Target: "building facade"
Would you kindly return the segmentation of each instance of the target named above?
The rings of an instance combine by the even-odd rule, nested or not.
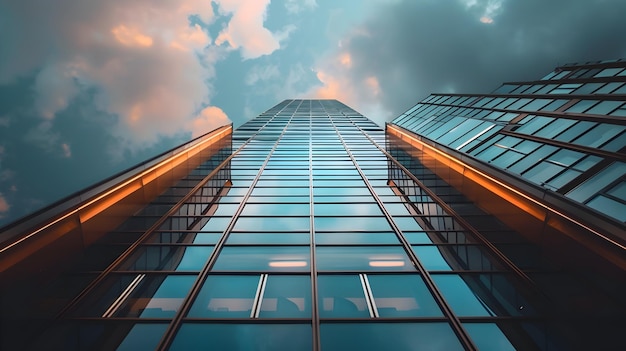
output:
[[[516,350],[610,349],[619,342],[626,312],[624,154],[625,62],[563,66],[538,82],[504,84],[491,95],[431,95],[383,128],[336,100],[285,100],[235,130],[225,126],[3,229],[1,236],[2,343],[7,349],[120,350]]]

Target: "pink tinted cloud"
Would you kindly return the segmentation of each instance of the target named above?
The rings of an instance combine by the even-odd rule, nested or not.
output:
[[[10,206],[5,198],[1,192],[0,194],[0,214],[5,212],[9,211],[10,207]]]
[[[221,12],[227,13],[232,15],[227,27],[219,34],[215,41],[216,45],[220,45],[227,42],[232,49],[241,49],[241,54],[244,59],[251,59],[270,54],[280,48],[280,40],[287,36],[294,27],[289,27],[285,32],[279,33],[273,33],[263,26],[266,15],[266,10],[271,0],[217,0]]]
[[[304,95],[322,99],[337,99],[356,109],[368,117],[372,119],[380,125],[384,124],[384,121],[389,118],[390,112],[384,109],[382,103],[382,96],[383,92],[379,81],[376,75],[372,71],[370,75],[354,72],[354,61],[350,52],[340,51],[324,58],[317,63],[316,74],[321,84],[314,88]]]
[[[210,106],[203,109],[199,115],[194,119],[190,122],[190,128],[192,131],[192,137],[194,138],[202,135],[216,128],[230,123],[228,116],[219,108],[214,106]]]
[[[10,4],[11,12],[18,18],[27,18],[38,26],[16,26],[0,32],[0,41],[5,49],[15,53],[0,66],[0,84],[12,81],[18,77],[31,72],[37,72],[34,87],[36,112],[52,124],[56,114],[66,108],[83,89],[95,87],[95,104],[101,110],[118,116],[118,124],[108,131],[122,140],[121,147],[136,148],[154,143],[163,135],[168,136],[189,131],[190,121],[196,118],[199,109],[210,102],[211,86],[205,83],[215,77],[214,65],[221,56],[210,52],[212,39],[198,26],[189,25],[189,15],[197,15],[209,24],[214,18],[210,1],[198,0],[165,1],[139,0],[114,0],[98,2],[86,2],[78,0],[58,0],[53,3],[24,0]],[[21,41],[12,40],[12,31],[20,33]],[[57,146],[69,154],[60,141],[56,140]],[[198,54],[205,56],[203,63],[197,58]]]

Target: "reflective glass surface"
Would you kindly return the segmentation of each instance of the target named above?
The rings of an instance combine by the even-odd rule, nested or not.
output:
[[[189,351],[194,350],[205,350],[209,347],[216,350],[263,350],[310,351],[312,347],[311,326],[306,324],[227,324],[185,323],[181,327],[169,350]]]
[[[414,350],[418,347],[427,350],[463,350],[462,346],[452,330],[447,323],[340,323],[321,323],[321,345],[323,350],[348,350],[352,349],[365,350],[393,350],[402,351]]]

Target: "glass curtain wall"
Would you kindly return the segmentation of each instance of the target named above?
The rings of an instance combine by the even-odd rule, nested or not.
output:
[[[238,128],[233,135],[232,154],[220,164],[206,184],[219,184],[219,190],[204,198],[197,188],[172,188],[165,196],[182,196],[172,211],[157,216],[158,226],[145,231],[123,226],[108,236],[109,240],[136,240],[131,250],[111,263],[81,273],[94,281],[66,306],[55,325],[34,343],[35,347],[52,346],[68,350],[108,349],[119,350],[346,350],[410,350],[414,349],[471,350],[549,349],[560,346],[559,333],[552,333],[543,313],[544,301],[515,266],[484,241],[467,223],[456,217],[440,199],[412,177],[385,150],[385,132],[362,115],[336,100],[286,100]],[[140,222],[153,217],[148,213],[140,213],[134,220]],[[106,242],[98,246],[103,250],[116,246]]]

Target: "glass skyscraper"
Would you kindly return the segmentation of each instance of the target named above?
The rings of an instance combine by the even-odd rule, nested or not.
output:
[[[0,234],[1,342],[3,349],[116,350],[543,350],[610,349],[621,342],[626,312],[625,157],[626,61],[561,66],[540,81],[504,84],[490,95],[433,94],[383,128],[336,100],[285,100],[236,129],[224,126],[2,229]]]

